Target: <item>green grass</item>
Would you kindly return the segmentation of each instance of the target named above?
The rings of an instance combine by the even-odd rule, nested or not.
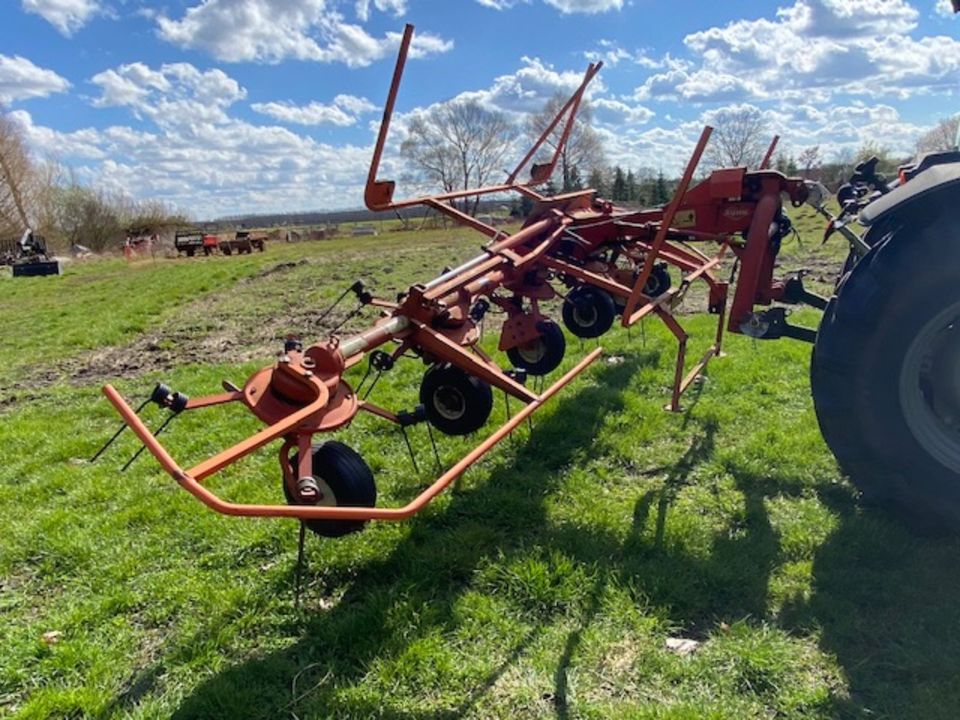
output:
[[[158,378],[193,395],[217,391],[222,378],[238,381],[268,361],[288,331],[313,339],[322,307],[360,274],[384,297],[474,252],[477,236],[439,231],[271,247],[261,256],[126,263],[117,260],[70,265],[62,278],[0,279],[0,442],[5,459],[0,486],[0,715],[21,718],[447,718],[953,718],[960,703],[960,562],[956,540],[917,540],[889,518],[859,506],[818,433],[807,381],[809,347],[788,341],[759,343],[733,336],[678,415],[664,412],[675,346],[659,325],[604,336],[605,356],[482,462],[424,512],[408,522],[372,524],[362,533],[337,541],[310,539],[302,607],[293,606],[296,525],[290,522],[217,517],[186,494],[145,455],[124,475],[116,471],[137,444],[127,435],[96,465],[83,462],[118,424],[97,386],[113,377],[127,397],[141,397]],[[362,416],[339,438],[358,449],[375,471],[382,505],[403,504],[432,480],[426,428],[411,429],[422,473],[413,473],[398,431]],[[165,442],[184,464],[205,457],[258,426],[237,408],[190,413],[173,424]],[[263,451],[210,481],[219,494],[252,502],[276,502],[282,497],[274,452]],[[381,381],[371,399],[396,409],[413,406],[421,367],[404,362]],[[784,269],[843,260],[840,244],[820,249],[815,235],[784,248]],[[685,316],[696,358],[712,337],[711,317]],[[479,439],[440,439],[441,460],[449,466]],[[699,650],[684,657],[665,648],[668,636],[698,640]],[[566,368],[591,348],[569,339]],[[54,645],[41,641],[48,630],[63,633]],[[812,326],[817,314],[804,311],[798,321]]]

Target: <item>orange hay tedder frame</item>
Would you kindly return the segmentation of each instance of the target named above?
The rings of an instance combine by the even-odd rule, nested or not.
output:
[[[367,180],[365,202],[374,211],[425,205],[490,238],[480,255],[428,282],[411,286],[396,303],[372,297],[359,281],[351,288],[362,303],[382,309],[382,317],[368,330],[346,338],[335,333],[307,347],[290,339],[276,363],[253,374],[241,389],[225,382],[225,393],[193,399],[159,385],[150,399],[172,413],[230,403],[241,403],[266,425],[259,432],[190,468],[181,467],[113,386],[104,386],[105,395],[149,451],[178,483],[210,508],[226,515],[298,518],[320,535],[336,536],[359,529],[368,520],[401,520],[419,511],[466,470],[599,357],[600,347],[590,352],[542,392],[534,392],[525,381],[555,371],[564,356],[565,342],[561,326],[541,313],[540,303],[562,297],[564,325],[579,338],[599,337],[618,320],[627,327],[652,314],[659,318],[679,341],[670,410],[679,411],[682,394],[720,349],[725,329],[759,338],[791,337],[812,341],[814,331],[787,325],[782,307],[756,311],[755,305],[803,302],[822,307],[823,300],[805,291],[799,276],[777,281],[772,274],[780,240],[791,228],[780,202],[784,194],[797,205],[808,197],[804,182],[766,169],[776,138],[758,171],[740,168],[718,170],[692,188],[692,177],[712,131],[705,128],[671,202],[664,208],[636,211],[618,208],[587,190],[547,198],[534,188],[549,179],[571,131],[585,90],[602,65],[590,64],[579,87],[502,185],[394,201],[394,184],[377,176],[413,31],[406,26]],[[523,402],[526,406],[403,507],[375,507],[376,491],[369,469],[357,453],[335,441],[314,445],[314,436],[344,428],[361,410],[403,427],[423,421],[447,435],[466,435],[482,428],[492,409],[492,387]],[[281,440],[280,459],[287,504],[240,504],[223,500],[202,484],[207,478],[275,440]],[[428,366],[420,388],[421,405],[411,412],[394,412],[367,401],[344,380],[344,372],[368,355],[372,371],[387,372],[399,358],[413,354]],[[671,312],[697,279],[709,286],[709,311],[719,316],[715,339],[705,357],[688,369],[685,364],[687,334]],[[510,236],[460,211],[451,202],[457,199],[506,192],[518,192],[535,202],[523,228]],[[515,368],[505,369],[479,347],[479,324],[492,305],[506,313],[499,344]],[[733,256],[737,283],[728,312],[729,282],[717,279],[718,266],[728,256]],[[548,163],[532,163],[550,136],[559,137]],[[680,282],[672,288],[668,266],[679,270]],[[695,242],[716,248],[714,255],[696,249]],[[529,165],[529,181],[518,180]]]

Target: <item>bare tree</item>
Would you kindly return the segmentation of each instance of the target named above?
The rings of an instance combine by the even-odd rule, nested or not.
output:
[[[58,228],[70,245],[81,244],[96,251],[119,246],[124,236],[124,223],[118,208],[123,204],[116,198],[111,198],[101,190],[78,184],[71,184],[58,189],[56,207]]]
[[[6,116],[0,114],[0,236],[9,236],[18,235],[31,225],[29,209],[36,181],[33,165],[18,127]]]
[[[763,158],[769,138],[767,123],[759,109],[749,106],[722,109],[714,117],[715,130],[708,145],[705,155],[707,164],[713,167],[758,167]]]
[[[444,191],[467,190],[488,184],[493,173],[502,169],[502,162],[517,134],[516,128],[504,114],[483,108],[476,100],[460,100],[435,106],[426,113],[413,118],[408,126],[407,135],[401,146],[401,154],[428,183],[439,187]],[[478,196],[472,200],[464,198],[462,205],[464,211],[475,214],[479,201]]]
[[[960,127],[960,114],[954,117],[942,119],[934,128],[921,135],[917,143],[917,153],[924,153],[950,150],[956,148],[960,139],[958,135],[958,127]]]
[[[596,170],[602,170],[607,165],[601,139],[591,126],[593,114],[589,104],[585,99],[581,104],[566,144],[558,158],[562,179],[562,191],[576,190],[576,179],[586,177]],[[531,116],[528,122],[527,133],[532,141],[536,141],[546,129],[567,100],[566,96],[558,92],[548,100],[542,111]],[[562,121],[546,139],[545,145],[552,156],[562,136]]]
[[[802,171],[805,178],[809,178],[812,171],[819,168],[822,162],[820,146],[816,145],[804,149],[799,155],[797,159],[797,164]]]

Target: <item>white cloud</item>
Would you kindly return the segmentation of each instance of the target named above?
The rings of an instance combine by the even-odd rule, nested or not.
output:
[[[399,46],[400,34],[391,32],[380,38],[373,37],[361,26],[347,22],[339,13],[332,9],[329,0],[286,0],[282,3],[265,0],[207,0],[188,9],[179,21],[160,14],[157,18],[158,32],[161,38],[183,47],[207,51],[220,60],[230,62],[250,61],[276,63],[288,58],[326,62],[341,62],[350,67],[364,67],[392,52]],[[411,53],[415,57],[445,52],[452,48],[453,43],[428,33],[415,35]],[[375,0],[376,7],[401,13],[406,5],[402,0]],[[369,11],[369,3],[361,2],[357,4],[358,15],[365,17]]]
[[[536,112],[542,109],[547,100],[559,92],[569,96],[582,82],[583,76],[582,71],[558,71],[551,65],[537,58],[522,56],[522,66],[514,74],[498,76],[489,89],[461,93],[458,97],[464,99],[474,99],[490,107],[509,112]],[[594,94],[604,89],[598,76],[592,82],[589,89]]]
[[[518,0],[478,0],[476,1],[481,5],[496,10],[505,10],[510,8],[517,4]],[[530,0],[519,0],[521,2],[527,3]]]
[[[7,116],[21,127],[32,149],[40,155],[46,157],[66,157],[101,160],[106,158],[107,154],[102,146],[102,136],[100,132],[92,128],[66,133],[35,125],[30,114],[22,109],[10,112]]]
[[[20,0],[24,11],[39,15],[53,25],[58,31],[67,36],[71,35],[88,22],[90,18],[101,9],[97,0]]]
[[[936,92],[955,85],[960,67],[960,41],[942,36],[911,37],[917,26],[918,11],[904,0],[795,0],[793,5],[777,10],[775,19],[741,20],[688,35],[684,41],[698,62],[651,75],[635,92],[637,99],[681,99],[691,101],[715,101],[779,99],[790,97],[805,99],[816,93],[824,101],[837,94],[888,95],[907,97],[919,92]]]
[[[956,17],[956,12],[952,3],[951,0],[937,0],[935,8],[935,12],[939,15],[950,18]]]
[[[406,12],[407,8],[407,4],[406,0],[373,0],[373,4],[379,11],[384,12],[390,11],[397,17],[403,16]],[[369,15],[371,0],[356,0],[356,13],[361,22],[365,22],[369,19]]]
[[[331,124],[342,127],[352,126],[358,122],[358,115],[374,111],[377,107],[367,99],[350,95],[341,94],[335,97],[333,103],[328,105],[318,102],[312,102],[303,106],[298,106],[288,102],[255,103],[251,105],[252,109],[286,123],[306,125],[316,125]]]
[[[143,63],[135,62],[104,71],[94,76],[90,81],[101,88],[101,95],[93,101],[96,107],[120,106],[130,108],[137,117],[150,119],[160,126],[188,125],[196,122],[219,123],[227,121],[226,108],[246,96],[246,91],[232,78],[219,69],[202,71],[188,63],[175,63],[162,65],[159,70],[153,70]]]
[[[565,14],[578,13],[584,13],[591,14],[607,12],[611,10],[619,10],[623,8],[624,0],[544,0],[545,3],[556,8]]]
[[[370,156],[370,147],[327,145],[276,126],[257,126],[234,118],[218,124],[198,122],[189,127],[175,126],[144,131],[120,126],[63,133],[35,124],[28,112],[18,110],[10,115],[23,129],[30,146],[40,155],[51,155],[70,162],[80,180],[136,197],[163,200],[202,218],[245,212],[310,210],[361,205],[366,171]],[[387,156],[385,173],[395,171],[392,158]]]
[[[543,0],[544,3],[558,10],[563,14],[572,14],[577,13],[594,14],[623,9],[624,0]],[[530,0],[475,0],[482,5],[497,10],[505,10],[511,8],[520,3],[528,4]]]
[[[598,97],[592,99],[591,104],[597,121],[615,126],[644,124],[650,121],[656,114],[650,109],[641,105],[632,105],[613,99]]]
[[[26,58],[19,56],[8,56],[0,54],[0,104],[5,105],[15,101],[38,97],[45,97],[51,94],[65,91],[71,85],[67,80],[51,70],[39,67]]]
[[[584,55],[589,61],[594,62],[603,61],[607,66],[612,67],[616,66],[621,60],[628,60],[633,57],[631,53],[620,47],[613,41],[602,39],[599,42],[599,49],[585,52]]]

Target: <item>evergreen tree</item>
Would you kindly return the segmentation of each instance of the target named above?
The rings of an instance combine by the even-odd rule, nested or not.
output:
[[[593,188],[599,197],[605,197],[608,193],[608,188],[602,172],[596,168],[591,171],[587,181],[588,187]]]
[[[611,200],[616,201],[624,201],[628,199],[627,195],[626,178],[620,166],[616,166],[611,192]]]
[[[651,199],[653,205],[661,205],[670,201],[670,194],[662,170],[658,174],[654,187],[653,197]]]
[[[636,202],[639,198],[639,188],[634,174],[632,170],[628,170],[625,181],[626,200],[630,202]]]

